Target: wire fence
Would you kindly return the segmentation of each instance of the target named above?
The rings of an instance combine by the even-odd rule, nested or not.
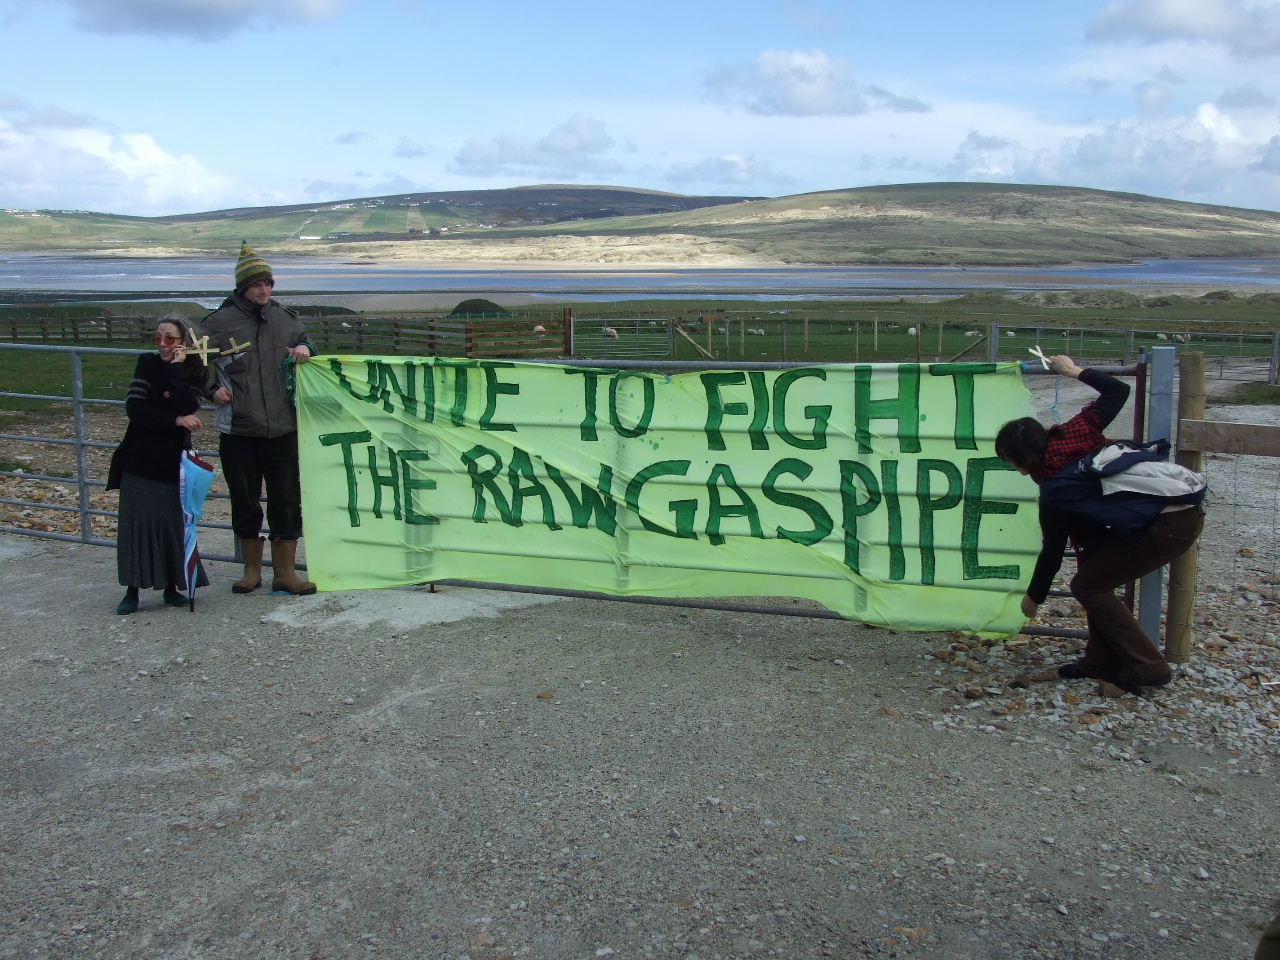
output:
[[[571,307],[532,307],[498,314],[455,317],[441,310],[367,315],[326,309],[302,314],[311,337],[322,353],[444,355],[474,357],[710,360],[736,362],[925,362],[985,359],[991,361],[1026,360],[1028,347],[1039,346],[1047,354],[1066,353],[1085,363],[1127,366],[1158,345],[1205,354],[1207,374],[1216,379],[1280,384],[1280,333],[1252,333],[1189,327],[1066,326],[1041,316],[1033,323],[978,316],[969,321],[932,318],[927,305],[892,310],[778,309],[667,310],[643,315],[603,304],[576,317]],[[119,316],[88,308],[82,312],[12,314],[0,322],[0,337],[14,343],[124,347],[147,343],[155,316],[139,313]]]

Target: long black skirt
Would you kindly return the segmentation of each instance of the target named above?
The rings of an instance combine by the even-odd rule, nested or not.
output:
[[[183,517],[177,482],[169,483],[149,479],[126,472],[121,477],[117,547],[118,578],[121,585],[143,588],[161,588],[172,585],[185,592],[185,573],[183,559]],[[202,564],[197,569],[197,587],[210,584]]]

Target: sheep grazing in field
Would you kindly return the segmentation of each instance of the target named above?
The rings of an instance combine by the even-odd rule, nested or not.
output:
[[[541,325],[535,325],[533,328],[533,333],[537,335],[540,339],[541,338],[545,337],[546,333],[545,327]]]
[[[908,336],[917,336],[918,332],[917,328],[913,326],[913,327],[908,328],[907,333]]]
[[[727,333],[726,327],[722,326],[717,326],[715,329],[717,334],[723,335]]]
[[[1163,333],[1156,333],[1156,339],[1160,341],[1166,341],[1169,339],[1167,334]]]
[[[648,324],[650,328],[655,328],[658,326],[657,321],[650,320]]]
[[[761,336],[765,336],[765,330],[762,328],[755,328],[755,335]]]
[[[603,337],[611,339],[617,339],[619,335],[616,329],[605,325],[601,330],[601,333]]]
[[[981,335],[977,331],[972,330],[963,332],[966,338],[975,338]]]
[[[1173,334],[1171,338],[1173,341],[1181,343],[1186,343],[1190,342],[1190,336],[1187,334]]]
[[[1016,331],[1009,330],[1005,331],[1005,336],[1008,337],[1013,337],[1016,335],[1015,332]]]

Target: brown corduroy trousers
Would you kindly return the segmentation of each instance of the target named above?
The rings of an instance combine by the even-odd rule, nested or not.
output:
[[[1084,656],[1085,663],[1090,667],[1113,673],[1121,680],[1137,684],[1160,682],[1169,675],[1169,666],[1159,648],[1143,631],[1133,614],[1115,592],[1116,588],[1163,566],[1189,549],[1200,535],[1205,512],[1199,506],[1184,509],[1160,514],[1146,528],[1135,532],[1114,534],[1079,558],[1077,571],[1070,583],[1070,590],[1086,612],[1089,636]]]

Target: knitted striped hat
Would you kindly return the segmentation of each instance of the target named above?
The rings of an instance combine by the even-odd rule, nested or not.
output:
[[[235,288],[237,292],[242,291],[254,282],[265,279],[274,284],[271,268],[246,242],[242,242],[242,246],[235,270]]]

